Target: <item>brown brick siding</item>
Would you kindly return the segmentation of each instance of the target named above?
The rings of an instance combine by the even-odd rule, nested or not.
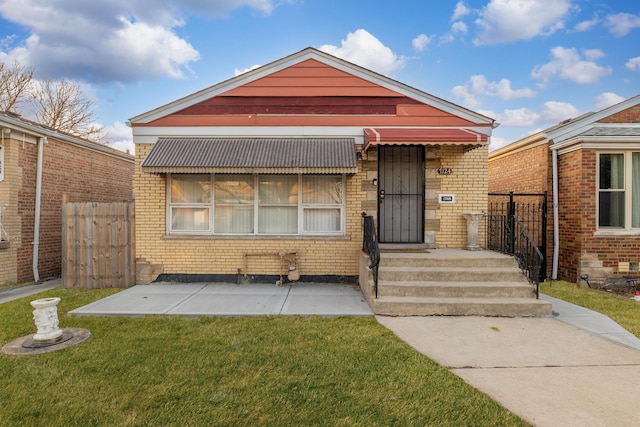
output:
[[[541,144],[505,155],[489,158],[488,178],[489,193],[508,193],[512,191],[516,193],[541,194],[547,191],[547,243],[546,247],[547,261],[546,265],[548,278],[552,269],[553,245],[553,208],[552,199],[553,195],[552,172],[552,161],[551,152],[547,144]],[[517,199],[526,203],[539,203],[541,199],[537,198],[527,199]]]
[[[69,202],[104,202],[132,200],[134,158],[108,154],[64,141],[50,138],[44,146],[40,227],[40,239],[38,271],[41,279],[61,276],[61,207],[63,194],[67,194]],[[8,280],[22,282],[33,280],[32,266],[33,252],[37,156],[38,146],[13,139],[9,141],[12,152],[19,151],[12,159],[17,159],[17,167],[11,164],[12,176],[1,183],[12,188],[18,196],[10,205],[16,204],[17,208],[13,212],[20,220],[12,222],[10,234],[14,236],[11,246],[15,254],[13,265],[15,273],[7,271]]]
[[[640,104],[632,107],[625,110],[602,119],[599,123],[640,123]]]
[[[574,222],[567,225],[566,234],[579,232],[577,239],[581,242],[579,247],[569,248],[573,260],[577,260],[583,254],[596,254],[605,268],[613,268],[613,276],[628,276],[634,273],[618,272],[618,262],[640,262],[640,240],[637,235],[627,236],[614,235],[606,236],[596,234],[597,226],[596,210],[597,198],[596,168],[597,162],[597,152],[593,150],[582,150],[580,186],[580,193],[571,200],[572,207],[567,203],[561,203],[560,212],[566,209],[571,211],[574,217],[579,218],[580,222],[579,228],[577,231],[578,224]],[[565,276],[566,280],[576,281],[578,273],[575,268],[569,268]]]

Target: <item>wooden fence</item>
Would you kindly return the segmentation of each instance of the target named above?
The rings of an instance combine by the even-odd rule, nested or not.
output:
[[[121,202],[117,203],[63,203],[62,234],[62,271],[63,287],[68,288],[125,288],[135,285],[136,280],[135,261],[135,218],[133,202]]]

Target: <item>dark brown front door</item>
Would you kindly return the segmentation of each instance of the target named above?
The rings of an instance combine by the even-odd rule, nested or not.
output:
[[[424,213],[424,146],[379,146],[379,181],[378,185],[379,239],[381,243],[423,243],[424,235],[423,217]]]

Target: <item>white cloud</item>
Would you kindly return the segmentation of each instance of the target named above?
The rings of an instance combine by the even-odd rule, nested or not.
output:
[[[558,46],[552,49],[551,54],[552,58],[550,62],[536,67],[531,71],[531,77],[540,80],[543,86],[553,77],[557,76],[562,79],[569,80],[579,84],[591,84],[612,73],[612,68],[601,66],[592,61],[588,61],[584,60],[576,49],[570,48],[566,48]],[[585,58],[593,57],[596,51],[586,51]]]
[[[235,68],[234,72],[234,76],[237,76],[253,70],[258,68],[262,66],[262,65],[257,64],[248,68],[242,69]]]
[[[569,103],[554,101],[550,101],[545,103],[544,103],[540,113],[540,117],[543,123],[547,123],[552,125],[571,118],[574,118],[580,115],[579,110]]]
[[[341,40],[341,46],[325,45],[320,46],[319,50],[323,51],[343,59],[361,66],[383,74],[390,74],[404,67],[406,62],[404,57],[398,57],[393,51],[364,29],[359,29],[354,32],[348,34],[346,40]]]
[[[583,53],[585,57],[586,58],[590,60],[595,60],[601,58],[605,56],[604,52],[599,49],[584,49]]]
[[[519,40],[528,40],[538,36],[552,34],[560,29],[564,28],[564,20],[572,9],[571,0],[491,0],[488,5],[483,8],[476,23],[480,28],[480,32],[474,41],[475,45],[484,45],[513,42]]]
[[[579,22],[574,28],[575,31],[580,32],[585,32],[590,30],[596,26],[600,21],[601,20],[597,17],[592,18],[594,19]]]
[[[463,1],[458,1],[455,8],[454,12],[451,18],[451,21],[455,21],[469,14],[471,10],[467,7]]]
[[[625,98],[621,96],[611,92],[605,92],[596,97],[594,101],[593,107],[594,111],[599,111],[621,102],[625,100]]]
[[[109,141],[108,145],[116,149],[133,154],[135,153],[135,147],[133,141],[131,128],[121,122],[117,121],[109,126],[105,126],[108,141]]]
[[[640,72],[640,55],[639,57],[635,57],[630,59],[626,62],[625,66],[628,70],[636,72]]]
[[[454,87],[452,91],[455,96],[462,99],[465,106],[472,108],[482,104],[478,98],[479,96],[488,96],[497,98],[503,100],[510,100],[524,98],[530,98],[535,96],[536,92],[528,88],[520,89],[512,89],[510,80],[504,78],[497,82],[489,82],[484,75],[474,75],[463,85]]]
[[[492,116],[500,123],[500,128],[508,128],[512,127],[521,128],[547,128],[567,119],[576,117],[580,115],[579,110],[569,103],[554,101],[549,101],[544,103],[538,111],[528,108],[506,109],[501,113],[497,113],[491,112]]]
[[[617,14],[608,15],[605,19],[605,26],[607,26],[612,34],[616,37],[622,37],[626,35],[633,30],[640,27],[640,16],[626,13],[619,13]]]
[[[212,2],[205,2],[198,0],[119,0],[80,2],[73,0],[58,0],[54,2],[26,2],[22,0],[5,0],[0,3],[0,14],[5,19],[25,28],[29,34],[26,38],[4,38],[0,44],[4,60],[19,60],[24,66],[33,66],[38,74],[54,78],[62,77],[91,82],[113,82],[130,83],[149,78],[164,77],[181,78],[189,68],[189,64],[199,59],[199,53],[187,40],[179,35],[177,30],[184,25],[183,15],[192,12],[207,16],[220,16],[240,7],[249,7],[265,14],[271,13],[277,4],[277,0],[224,0]]]
[[[421,52],[425,50],[432,40],[432,37],[430,37],[424,34],[420,34],[412,40],[412,44],[415,50]]]
[[[467,26],[464,22],[460,21],[457,21],[452,24],[451,31],[453,33],[461,33],[466,34],[468,30]]]
[[[502,127],[531,127],[539,123],[541,115],[539,113],[527,108],[521,108],[517,109],[505,109],[504,112],[497,115],[497,121],[500,122]]]

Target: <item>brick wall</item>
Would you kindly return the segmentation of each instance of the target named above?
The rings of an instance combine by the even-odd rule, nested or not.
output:
[[[547,260],[546,265],[548,278],[552,271],[553,245],[553,205],[552,201],[553,195],[551,151],[546,143],[542,143],[499,155],[490,155],[488,166],[488,184],[489,192],[506,194],[513,191],[514,193],[541,194],[547,191],[548,202],[547,207],[547,243],[546,248]],[[539,203],[541,198],[525,198],[519,197],[516,202],[525,203]]]
[[[134,162],[133,157],[115,151],[107,153],[74,143],[51,138],[44,145],[38,271],[41,279],[61,276],[61,207],[63,194],[67,194],[70,202],[105,202],[131,200],[132,196]],[[7,283],[33,281],[32,264],[33,254],[37,153],[37,145],[12,139],[5,142],[11,160],[10,164],[5,157],[10,177],[0,184],[0,196],[7,190],[14,195],[9,197],[9,211],[3,219],[8,232],[15,237],[9,250],[0,250],[0,265],[10,264],[9,271],[0,271],[0,277],[9,277],[3,280]]]
[[[300,274],[315,276],[356,276],[358,272],[358,261],[362,246],[362,210],[376,217],[377,211],[377,188],[373,184],[373,179],[377,177],[377,150],[373,148],[367,151],[359,165],[359,173],[346,178],[346,222],[345,237],[279,237],[249,236],[240,238],[224,236],[166,236],[166,178],[164,174],[149,174],[141,171],[140,165],[153,146],[146,144],[136,144],[135,192],[136,196],[136,257],[149,263],[162,265],[165,274],[237,274],[239,269],[244,273],[245,269],[243,254],[291,252],[296,252]],[[454,169],[452,174],[433,177],[439,192],[456,194],[456,205],[440,206],[428,198],[426,222],[436,234],[437,246],[443,248],[460,248],[466,245],[466,222],[461,213],[487,210],[487,146],[465,153],[462,147],[444,147],[428,150],[431,162]],[[264,275],[280,275],[280,260],[273,256],[250,256],[247,274]],[[484,242],[484,230],[480,230],[480,241]],[[429,212],[433,213],[431,220]]]
[[[599,123],[640,123],[640,104],[635,106],[627,109],[615,114],[609,116],[599,121]]]
[[[581,155],[580,163],[576,162],[577,166],[572,163],[570,174],[574,176],[578,173],[576,169],[581,168],[579,179],[580,191],[575,193],[565,201],[564,192],[560,205],[560,213],[566,210],[570,213],[572,221],[566,224],[561,221],[561,231],[563,235],[571,236],[575,235],[569,243],[573,243],[573,245],[561,248],[561,254],[566,253],[571,262],[563,276],[566,280],[577,281],[579,273],[577,266],[581,258],[595,255],[602,264],[608,276],[638,276],[638,273],[631,273],[618,270],[619,262],[640,262],[640,242],[637,235],[605,235],[597,233],[597,208],[597,187],[596,176],[597,152],[593,150],[582,150],[578,153],[574,152],[560,156],[563,162],[566,155],[568,162]]]
[[[507,193],[511,191],[522,193],[540,193],[544,191],[551,191],[551,186],[546,171],[551,169],[550,151],[547,145],[543,144],[527,149],[510,153],[507,155],[493,157],[489,159],[488,175],[488,188],[489,192],[501,193]]]
[[[346,236],[336,237],[279,237],[249,236],[240,238],[225,236],[166,236],[166,178],[164,174],[150,174],[142,172],[139,165],[151,149],[152,145],[136,144],[135,190],[136,194],[136,256],[152,264],[161,264],[165,274],[237,274],[239,270],[250,275],[280,275],[281,265],[279,257],[271,255],[283,252],[293,252],[297,254],[298,270],[301,275],[324,276],[356,276],[358,272],[358,259],[362,246],[362,212],[366,194],[361,191],[363,174],[348,175],[346,181]],[[265,254],[249,256],[245,272],[245,254]]]
[[[435,187],[439,187],[435,192],[441,194],[455,194],[455,204],[438,204],[435,212],[434,219],[438,225],[435,239],[438,247],[443,248],[463,248],[467,242],[467,228],[463,213],[470,212],[487,212],[488,166],[487,160],[488,152],[488,146],[478,148],[465,152],[463,147],[457,146],[441,146],[428,155],[427,169],[432,164],[438,167],[451,168],[452,173],[448,175],[437,175],[429,174],[436,182]],[[478,236],[480,244],[483,245],[485,238],[485,227],[480,227]]]

